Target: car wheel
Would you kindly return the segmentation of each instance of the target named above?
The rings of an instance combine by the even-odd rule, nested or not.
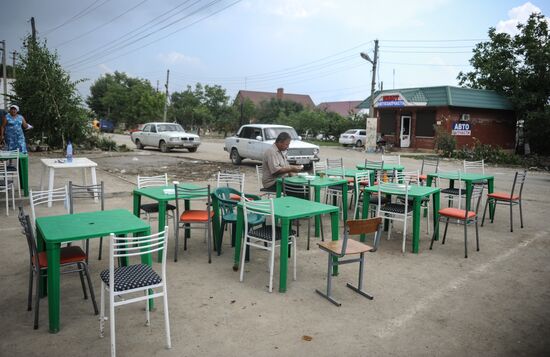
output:
[[[169,152],[169,149],[165,141],[161,140],[159,144],[159,149],[160,147],[161,152],[165,153]]]
[[[239,165],[240,163],[241,165],[242,159],[239,154],[237,149],[233,148],[231,151],[230,158],[232,162],[235,165]]]
[[[362,147],[363,145],[361,140],[358,140],[355,145],[357,147]]]
[[[197,150],[196,146],[195,148],[188,148],[188,151],[191,152],[196,152]]]
[[[138,138],[137,140],[136,138],[135,142],[136,148],[141,150],[141,149],[145,148],[144,147]]]

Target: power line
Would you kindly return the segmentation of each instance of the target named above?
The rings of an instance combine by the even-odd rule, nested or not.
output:
[[[379,40],[382,42],[423,42],[427,43],[432,42],[466,42],[481,41],[485,41],[489,40],[486,38],[482,38],[484,39],[448,39],[428,40],[414,40],[410,39],[406,40]]]
[[[471,65],[467,64],[438,64],[418,63],[412,63],[394,62],[382,61],[383,64],[399,65],[412,66],[432,66],[451,67],[467,67]]]
[[[83,37],[113,22],[119,18],[125,15],[143,4],[150,0],[144,0],[139,3],[133,6],[122,13],[114,17],[106,22],[95,27],[90,30],[79,35],[69,40],[67,40],[53,47],[59,48],[67,44]]]
[[[110,0],[105,0],[100,4],[95,7],[93,7],[94,5],[100,1],[101,0],[95,0],[94,2],[64,22],[57,26],[53,28],[49,29],[44,32],[44,35],[47,35],[68,24],[86,15],[108,2]]]
[[[383,50],[384,53],[399,53],[418,54],[461,54],[471,53],[471,51],[405,51],[387,50]]]

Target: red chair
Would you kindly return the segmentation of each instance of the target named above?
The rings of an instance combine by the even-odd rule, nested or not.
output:
[[[513,214],[512,209],[515,204],[519,206],[521,228],[523,228],[522,205],[522,193],[524,184],[526,179],[527,169],[522,172],[516,172],[515,175],[510,194],[501,192],[496,192],[488,194],[483,216],[481,226],[483,226],[485,218],[487,207],[490,203],[496,207],[497,204],[505,205],[509,206],[510,214],[510,231],[513,232]],[[516,184],[519,184],[519,192],[515,194]],[[494,219],[494,213],[492,218],[490,223],[493,223]]]
[[[467,249],[467,226],[470,225],[475,224],[476,232],[476,251],[479,251],[479,241],[478,218],[478,212],[484,186],[483,184],[476,184],[473,188],[471,197],[472,201],[477,199],[477,203],[475,205],[475,211],[472,211],[461,209],[461,201],[460,199],[458,208],[448,207],[439,210],[439,218],[431,240],[430,249],[431,251],[436,236],[436,232],[439,232],[439,224],[442,220],[446,221],[442,244],[445,244],[446,236],[449,222],[452,220],[458,224],[464,225],[464,240],[465,258],[468,258]],[[459,190],[462,191],[460,188],[461,183],[459,178]]]

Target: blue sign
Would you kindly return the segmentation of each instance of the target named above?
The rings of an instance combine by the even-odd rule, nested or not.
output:
[[[391,101],[380,101],[377,103],[377,107],[404,107],[405,105],[404,100],[393,100]]]
[[[452,135],[459,136],[470,136],[471,134],[471,124],[467,122],[454,122],[452,126]]]

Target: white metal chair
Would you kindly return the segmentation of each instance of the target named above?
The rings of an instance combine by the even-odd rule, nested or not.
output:
[[[394,164],[401,165],[400,155],[381,155],[381,161],[382,161],[387,164]]]
[[[454,199],[460,200],[465,199],[466,195],[466,189],[463,185],[461,178],[461,171],[457,170],[453,171],[441,171],[437,172],[444,178],[437,176],[436,181],[436,186],[441,188],[442,199],[448,199],[448,206],[451,207],[454,205]],[[454,187],[449,187],[443,188],[441,180],[445,179],[445,175],[458,175],[458,180],[454,180]]]
[[[400,172],[396,171],[394,174],[396,183],[402,183],[406,182],[408,186],[417,185],[417,186],[422,184],[421,176],[418,170],[414,170],[410,171],[404,171]],[[430,210],[430,197],[423,197],[421,200],[421,206],[429,212]],[[430,214],[427,214],[427,234],[430,234]],[[414,199],[409,198],[409,203],[412,203]]]
[[[15,211],[15,205],[14,192],[15,190],[11,176],[9,176],[7,169],[7,163],[4,161],[0,163],[0,193],[5,193],[6,216],[9,216],[9,191],[11,190],[12,209]]]
[[[256,171],[257,181],[261,197],[269,199],[275,196],[275,192],[268,191],[263,188],[262,180],[263,176],[263,165],[256,165]]]
[[[311,187],[307,184],[299,184],[287,183],[283,178],[282,189],[282,193],[286,196],[295,197],[306,200],[311,200]],[[311,217],[307,217],[308,224],[307,249],[308,251],[310,248]],[[300,237],[299,229],[300,225],[298,220],[296,220],[297,234]],[[321,235],[323,242],[324,240],[323,225],[321,221]]]
[[[403,221],[403,235],[402,252],[405,252],[407,225],[407,220],[412,219],[412,205],[410,205],[408,198],[408,191],[409,187],[406,182],[402,183],[392,183],[378,182],[378,197],[377,216],[390,220],[390,224],[388,230],[388,240],[391,235],[392,221]],[[386,194],[386,192],[391,192],[391,194],[402,198],[402,202],[397,201],[395,202],[382,203],[382,196]]]
[[[327,187],[325,193],[325,202],[329,204],[334,204],[335,201],[337,206],[341,207],[342,220],[343,218],[343,212],[346,207],[343,207],[342,185],[336,185]],[[332,159],[326,158],[326,167],[331,177],[339,179],[345,179],[344,167],[342,158],[336,159]]]
[[[419,178],[422,185],[425,185],[427,181],[427,174],[430,173],[437,173],[439,169],[439,157],[426,157],[422,159],[422,164]]]
[[[485,174],[485,166],[483,158],[482,160],[474,161],[470,161],[464,160],[463,163],[464,172],[467,173],[480,173]]]
[[[313,165],[313,173],[314,175],[318,175],[321,173],[325,173],[325,175],[327,170],[327,166],[326,162],[320,161],[318,162],[314,162]]]
[[[31,211],[31,217],[33,225],[34,226],[37,215],[36,210],[38,205],[39,206],[45,205],[49,209],[48,205],[48,201],[51,201],[53,205],[56,202],[62,202],[66,211],[66,213],[70,214],[69,200],[68,189],[66,185],[52,190],[33,191],[32,188],[29,192],[29,196]],[[41,208],[40,213],[45,213]]]
[[[281,228],[276,226],[275,222],[273,199],[268,200],[252,201],[243,201],[244,221],[244,238],[242,244],[240,271],[240,281],[244,281],[245,259],[247,247],[253,247],[269,251],[269,292],[272,292],[275,254],[276,249],[280,246],[281,236]],[[252,214],[264,216],[271,223],[255,229],[254,226],[249,224],[248,217]],[[294,231],[289,231],[288,243],[293,245],[293,279],[296,280],[296,260],[297,250]]]
[[[101,283],[100,330],[100,337],[104,337],[105,305],[105,292],[109,293],[109,311],[111,347],[111,356],[116,356],[115,322],[115,307],[145,300],[146,326],[150,326],[150,318],[149,301],[154,298],[163,297],[164,312],[166,335],[166,348],[171,348],[170,330],[166,275],[166,250],[168,235],[168,225],[162,231],[148,236],[136,237],[118,237],[111,232],[109,248],[109,268],[100,273]],[[148,265],[144,264],[136,264],[115,268],[115,261],[124,258],[139,257],[159,251],[162,250],[161,274],[159,274]],[[141,293],[142,295],[123,299],[123,295]]]
[[[370,172],[368,170],[361,172],[357,172],[355,175],[355,191],[356,197],[355,201],[354,214],[356,220],[359,216],[359,207],[363,205],[363,198],[364,188],[371,186],[370,177]],[[370,201],[368,204],[375,207],[378,201],[377,197],[371,197]],[[376,211],[376,208],[373,210]]]
[[[216,188],[224,187],[228,187],[233,188],[239,192],[244,193],[245,173],[229,172],[218,172],[216,178]],[[238,194],[232,194],[230,198],[239,202],[241,198]]]
[[[137,176],[137,185],[138,189],[149,187],[168,186],[168,177],[166,172],[162,175],[152,176]],[[153,219],[152,214],[158,214],[159,210],[159,202],[153,202],[149,203],[142,203],[139,210],[145,214],[149,222]],[[168,219],[173,219],[174,227],[175,231],[177,224],[177,218],[175,214],[176,206],[168,203],[166,205],[166,215]]]
[[[21,198],[21,186],[19,174],[19,149],[8,151],[0,151],[0,158],[5,159],[9,159],[10,161],[15,160],[15,164],[8,164],[6,168],[8,172],[8,178],[11,178],[13,180],[14,184],[17,183],[18,191],[18,197]]]

